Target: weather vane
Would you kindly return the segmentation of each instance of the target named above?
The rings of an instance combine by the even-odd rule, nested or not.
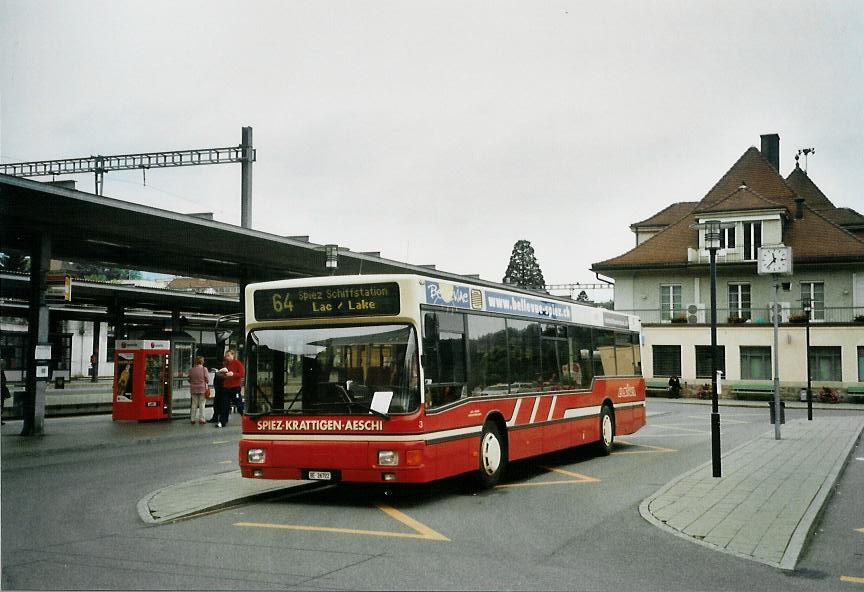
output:
[[[805,148],[799,149],[795,157],[796,165],[796,169],[799,165],[799,157],[803,154],[805,158],[805,162],[804,171],[807,172],[807,164],[809,155],[815,153],[815,148]]]

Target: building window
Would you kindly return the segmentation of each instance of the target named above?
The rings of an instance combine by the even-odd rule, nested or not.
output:
[[[652,345],[653,359],[653,376],[680,376],[681,372],[681,347],[677,345]]]
[[[802,309],[805,302],[809,301],[811,305],[810,319],[816,321],[825,321],[824,282],[801,282],[801,291]]]
[[[858,382],[864,382],[864,346],[858,346],[857,350],[858,356]]]
[[[711,379],[711,345],[706,345],[702,346],[698,345],[695,348],[696,378],[700,378]],[[717,370],[721,371],[724,377],[726,376],[725,367],[725,346],[717,346]]]
[[[744,256],[745,260],[752,261],[756,260],[758,256],[758,250],[761,246],[761,222],[746,222],[743,224]]]
[[[4,331],[0,336],[0,356],[5,364],[5,370],[10,371],[22,371],[26,370],[26,355],[29,338],[27,332]]]
[[[841,356],[841,347],[827,346],[811,346],[809,351],[812,381],[842,381]]]
[[[751,313],[750,284],[742,283],[744,284],[729,284],[728,289],[729,317],[738,317],[744,319],[751,319]]]
[[[668,321],[683,313],[682,302],[682,289],[681,285],[660,284],[661,320]]]
[[[720,249],[731,249],[735,248],[736,244],[736,226],[732,226],[728,228],[721,228],[720,241]]]
[[[770,380],[772,367],[771,358],[771,348],[766,346],[740,346],[741,376],[742,380]]]

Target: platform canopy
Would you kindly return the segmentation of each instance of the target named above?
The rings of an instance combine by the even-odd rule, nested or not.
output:
[[[323,246],[296,238],[283,237],[191,215],[182,214],[87,193],[46,183],[0,174],[0,250],[28,253],[35,234],[46,233],[50,236],[52,259],[83,261],[137,270],[204,278],[254,281],[328,274]],[[340,251],[338,274],[368,273],[429,272],[428,268],[387,260],[371,254]],[[332,228],[332,235],[338,239],[338,228]]]

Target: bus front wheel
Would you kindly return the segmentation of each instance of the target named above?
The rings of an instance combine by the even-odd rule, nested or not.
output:
[[[599,421],[600,434],[600,438],[597,444],[597,448],[601,455],[605,456],[610,454],[614,443],[615,429],[615,425],[613,413],[609,406],[604,405],[601,410]]]
[[[487,488],[495,486],[499,481],[507,463],[507,457],[506,446],[498,427],[493,423],[486,423],[483,428],[480,441],[478,478],[480,487]]]

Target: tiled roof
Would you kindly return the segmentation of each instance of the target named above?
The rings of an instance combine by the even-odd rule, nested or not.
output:
[[[787,178],[786,181],[800,197],[804,198],[807,205],[814,210],[822,210],[835,208],[834,204],[828,199],[809,177],[805,171],[797,166]]]
[[[837,208],[833,209],[819,210],[819,213],[829,220],[840,226],[864,226],[864,217],[856,211],[850,208]]]
[[[678,202],[672,204],[664,209],[643,221],[632,224],[630,228],[649,226],[666,226],[678,220],[684,215],[689,213],[697,206],[699,202]]]
[[[864,218],[852,210],[843,213],[830,202],[803,172],[793,171],[787,183],[755,147],[750,147],[691,211],[677,210],[680,216],[657,234],[623,254],[593,265],[591,270],[600,271],[617,268],[642,267],[675,267],[688,265],[688,248],[698,246],[698,232],[690,226],[696,222],[696,213],[786,209],[786,222],[784,229],[784,244],[792,246],[796,261],[864,260],[864,240],[838,226]],[[805,198],[804,215],[801,219],[794,219],[796,191],[792,186],[804,188],[801,196]],[[676,203],[647,220],[633,225],[640,226],[671,214]]]
[[[833,223],[821,212],[812,210],[807,207],[801,220],[793,218],[784,230],[783,243],[792,247],[795,262],[812,262],[838,260],[856,260],[860,263],[864,263],[864,241]]]
[[[236,282],[230,282],[226,281],[196,278],[175,278],[168,283],[168,288],[173,289],[188,289],[214,287],[223,287],[236,286]]]
[[[694,211],[695,214],[700,214],[714,212],[745,211],[750,210],[785,209],[785,206],[769,200],[760,195],[746,186],[742,185],[725,198],[706,206],[699,206]]]
[[[753,191],[773,202],[792,208],[794,203],[795,192],[783,179],[772,166],[755,147],[750,147],[702,199],[698,208],[706,209],[727,197],[744,184]]]

